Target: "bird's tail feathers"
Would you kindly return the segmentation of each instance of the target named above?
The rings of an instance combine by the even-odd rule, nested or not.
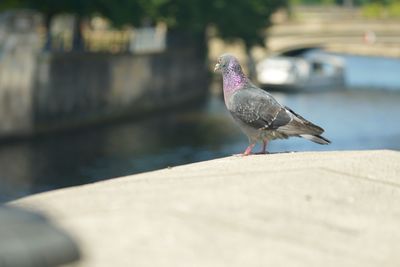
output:
[[[303,134],[300,135],[300,136],[306,139],[314,142],[319,144],[326,145],[331,143],[331,141],[327,139],[320,135]]]
[[[323,133],[324,131],[324,129],[310,122],[311,121],[304,120],[303,123],[307,128],[307,130],[311,132],[314,135],[319,135]]]
[[[295,121],[297,120],[301,125],[302,126],[298,125],[296,126],[302,128],[305,130],[309,133],[313,135],[319,135],[323,133],[324,131],[324,129],[314,124],[306,119],[289,108],[285,106],[286,109],[290,111],[294,116],[295,114]]]

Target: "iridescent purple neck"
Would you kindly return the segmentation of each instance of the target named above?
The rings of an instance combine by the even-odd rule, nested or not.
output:
[[[246,84],[247,80],[246,76],[243,73],[239,65],[238,68],[226,69],[228,70],[223,71],[223,88],[225,95],[226,93],[230,94],[238,90]]]

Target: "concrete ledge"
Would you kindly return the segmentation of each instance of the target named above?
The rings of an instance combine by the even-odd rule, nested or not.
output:
[[[229,157],[105,181],[93,184],[44,193],[16,201],[10,204],[42,211],[74,236],[80,246],[84,256],[79,266],[305,266],[400,266],[400,153],[393,151],[350,151],[348,152],[289,153],[243,157]]]

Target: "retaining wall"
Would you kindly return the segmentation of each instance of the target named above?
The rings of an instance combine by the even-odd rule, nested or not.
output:
[[[195,47],[188,47],[171,48],[162,53],[144,54],[139,55],[126,53],[120,54],[76,52],[43,52],[39,30],[41,22],[33,12],[23,12],[18,15],[8,14],[0,16],[0,96],[0,137],[28,135],[43,131],[92,123],[124,116],[135,116],[175,106],[202,97],[207,92],[207,70],[202,58],[197,52]]]

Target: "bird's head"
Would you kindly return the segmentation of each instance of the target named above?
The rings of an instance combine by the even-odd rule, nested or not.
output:
[[[226,54],[221,55],[218,59],[214,69],[214,72],[223,72],[236,68],[240,68],[240,65],[236,57],[230,54],[226,53]]]
[[[217,71],[221,73],[222,75],[224,95],[227,93],[231,93],[244,87],[249,81],[243,72],[238,60],[236,57],[230,54],[222,54],[218,59],[214,69],[215,73]]]

